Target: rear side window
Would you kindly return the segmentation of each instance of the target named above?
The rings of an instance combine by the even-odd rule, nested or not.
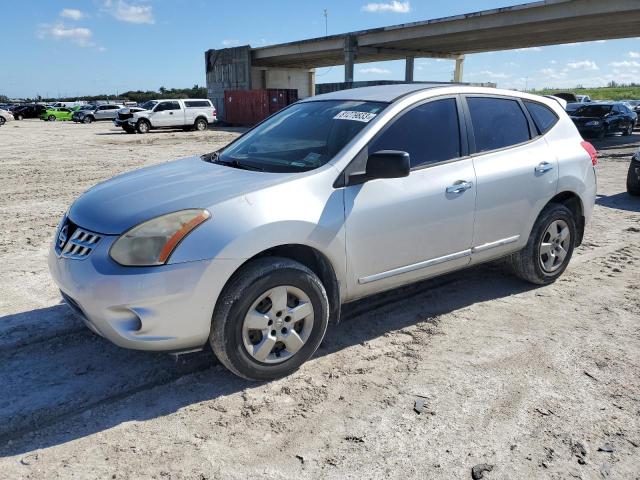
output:
[[[474,132],[476,151],[480,152],[504,148],[524,142],[530,139],[529,123],[517,100],[486,97],[468,97],[467,100]]]
[[[187,108],[207,107],[211,107],[210,101],[202,100],[200,101],[186,101],[184,102]]]
[[[397,150],[409,152],[412,168],[449,160],[461,157],[461,148],[459,123],[455,99],[444,99],[429,102],[415,107],[403,114],[376,138],[369,147],[369,154],[382,150]]]
[[[545,106],[536,102],[528,101],[523,101],[532,118],[540,135],[544,134],[552,128],[557,123],[558,119],[557,115],[552,110]]]

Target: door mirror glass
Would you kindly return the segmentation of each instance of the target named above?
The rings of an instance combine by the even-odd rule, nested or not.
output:
[[[366,180],[382,178],[396,178],[407,177],[410,172],[410,156],[408,152],[393,150],[381,150],[369,155],[367,160],[366,173]]]

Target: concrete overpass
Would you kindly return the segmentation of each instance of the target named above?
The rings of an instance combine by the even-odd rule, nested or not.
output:
[[[414,58],[448,58],[456,61],[454,81],[459,82],[463,80],[463,63],[465,54],[569,43],[640,36],[640,0],[547,0],[532,3],[380,28],[359,31],[257,48],[248,46],[230,50],[245,49],[243,63],[248,62],[245,78],[249,88],[299,88],[301,97],[313,94],[314,68],[345,64],[345,82],[353,82],[355,63],[405,59],[405,81],[413,81]],[[210,50],[206,53],[207,65],[207,84],[210,85],[210,75],[216,68],[222,50]],[[238,55],[229,62],[224,62],[227,66],[238,62]]]

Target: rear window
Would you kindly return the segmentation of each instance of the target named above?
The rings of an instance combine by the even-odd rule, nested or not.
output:
[[[193,100],[189,101],[184,102],[187,108],[206,107],[211,107],[211,103],[207,100]]]
[[[530,101],[523,101],[532,118],[540,135],[541,135],[547,132],[557,123],[558,119],[557,115],[549,108],[539,103]]]
[[[529,123],[517,100],[487,97],[468,97],[467,100],[474,132],[476,151],[481,152],[504,148],[530,140]]]

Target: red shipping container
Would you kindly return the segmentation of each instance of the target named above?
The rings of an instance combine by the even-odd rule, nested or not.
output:
[[[224,117],[226,123],[238,125],[253,125],[261,121],[270,115],[298,100],[297,89],[263,89],[259,90],[225,90]]]

